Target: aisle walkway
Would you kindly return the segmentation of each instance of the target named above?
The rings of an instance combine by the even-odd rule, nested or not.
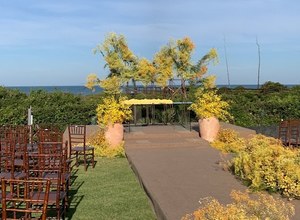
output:
[[[234,189],[242,191],[246,189],[233,175],[223,169],[220,152],[209,146],[208,142],[201,139],[196,131],[190,131],[178,126],[147,126],[145,127],[133,127],[130,133],[125,133],[125,148],[128,159],[132,167],[152,202],[155,211],[158,219],[174,220],[179,219],[186,214],[191,212],[199,207],[199,199],[207,197],[213,197],[217,199],[222,203],[231,203],[230,192]],[[254,132],[247,129],[235,127],[244,137]]]

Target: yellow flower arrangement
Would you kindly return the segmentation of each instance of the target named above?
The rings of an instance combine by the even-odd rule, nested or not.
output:
[[[228,119],[232,117],[228,111],[227,110],[229,107],[229,103],[225,101],[222,100],[220,95],[217,94],[216,90],[204,90],[202,89],[198,94],[198,95],[195,101],[189,108],[191,110],[195,112],[196,116],[200,119],[208,118],[213,117],[226,121],[228,121]]]
[[[238,133],[235,131],[231,129],[221,129],[218,133],[216,140],[214,140],[210,145],[221,151],[225,153],[229,153],[230,152],[234,153],[238,153],[242,151],[246,148],[246,140],[240,137]]]
[[[232,118],[232,117],[228,111],[229,107],[229,103],[225,101],[223,101],[221,96],[217,94],[217,90],[215,84],[216,77],[214,75],[210,75],[203,79],[203,87],[198,88],[198,89],[195,94],[196,99],[194,103],[189,107],[189,109],[195,112],[196,116],[200,119],[205,119],[213,117],[215,117],[224,121],[229,121],[227,120]]]
[[[95,156],[100,157],[112,158],[121,157],[125,157],[124,142],[124,141],[119,145],[112,148],[111,148],[109,144],[105,138],[105,131],[104,129],[100,129],[100,130],[90,136],[87,141],[87,144],[95,147]]]
[[[114,96],[110,96],[105,98],[104,98],[102,103],[98,105],[96,111],[97,113],[98,123],[105,126],[111,124],[118,123],[122,123],[126,120],[128,120],[132,118],[132,110],[130,109],[130,105],[129,105],[123,102],[126,100],[124,97],[120,97],[118,101]]]

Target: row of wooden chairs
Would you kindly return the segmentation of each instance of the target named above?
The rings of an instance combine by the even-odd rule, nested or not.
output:
[[[293,120],[284,120],[280,122],[278,132],[278,137],[285,146],[299,146],[300,142],[300,136],[299,138],[300,132],[300,120],[295,120],[295,119]]]
[[[63,142],[63,133],[57,129],[41,127],[36,130],[35,135],[32,134],[32,128],[27,126],[4,126],[0,127],[0,150],[1,154],[0,158],[1,170],[0,177],[2,181],[2,210],[2,219],[7,219],[7,211],[11,211],[15,217],[18,211],[14,210],[20,206],[18,204],[26,210],[24,217],[32,215],[27,212],[40,212],[42,220],[46,215],[44,206],[40,206],[42,198],[44,203],[47,201],[47,207],[51,206],[57,213],[56,219],[64,218],[66,210],[69,204],[68,194],[70,185],[71,171],[71,164],[72,158],[76,158],[76,165],[79,165],[80,156],[82,156],[86,171],[89,160],[94,168],[94,147],[86,147],[86,126],[82,125],[68,125],[69,141]],[[40,187],[47,191],[41,194],[37,192],[15,198],[15,196],[6,196],[15,194],[13,190],[20,188],[24,194],[26,188],[26,184],[34,188],[34,184],[39,184],[46,187]],[[33,204],[41,209],[39,211],[32,209]],[[43,195],[43,198],[39,197],[37,200],[36,195]],[[18,201],[24,197],[24,202]],[[38,141],[34,141],[33,135]],[[22,194],[20,190],[18,196]]]
[[[69,125],[68,128],[68,133],[69,147],[70,145],[69,151],[69,155],[71,159],[75,159],[76,161],[76,166],[79,166],[80,158],[83,158],[83,162],[85,171],[87,171],[88,163],[92,163],[92,167],[96,166],[95,165],[94,154],[94,147],[90,146],[87,146],[86,140],[87,134],[86,126],[84,125]],[[62,141],[63,137],[62,133],[59,132],[58,128],[53,127],[53,126],[50,128],[41,126],[41,127],[37,132],[37,136],[39,141],[46,142],[51,142],[56,141],[54,142]]]
[[[58,127],[52,125],[48,126],[44,125],[38,125],[34,128],[30,126],[0,126],[0,139],[3,144],[10,144],[15,145],[16,152],[37,151],[37,143],[42,142],[62,142],[64,138],[63,137],[63,132],[60,131]],[[86,139],[86,125],[68,125],[68,134],[69,150],[68,148],[69,157],[76,158],[76,165],[79,165],[80,157],[82,157],[85,170],[86,170],[90,162],[93,168],[95,164],[94,155],[94,147],[90,146],[87,146]],[[21,160],[18,161],[21,162]]]
[[[15,140],[8,136],[11,141],[3,140],[1,147],[1,155],[2,163],[0,176],[4,180],[9,181],[9,189],[14,190],[11,185],[14,180],[19,180],[18,184],[23,181],[35,181],[48,180],[50,181],[48,194],[41,194],[38,196],[47,196],[47,206],[54,210],[57,214],[56,219],[64,219],[66,207],[68,206],[68,194],[70,178],[71,177],[69,164],[67,160],[67,143],[59,142],[39,142],[36,147],[36,151],[30,150],[17,151],[17,147],[19,143],[16,143]],[[7,216],[7,210],[11,211],[16,209],[16,204],[11,202],[17,198],[13,195],[6,196],[6,192],[4,192],[7,188],[3,182],[2,185],[2,205],[3,211],[2,216],[4,220]],[[35,201],[38,194],[33,194],[31,200]],[[17,156],[18,159],[24,161],[21,163],[15,163]],[[26,211],[25,215],[26,217],[32,208],[31,207]],[[14,211],[10,215],[16,216],[18,212]],[[28,197],[25,203],[30,200]],[[11,131],[12,135],[15,131]]]

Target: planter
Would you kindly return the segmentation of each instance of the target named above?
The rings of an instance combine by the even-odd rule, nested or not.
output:
[[[220,128],[219,120],[217,118],[213,117],[209,118],[203,119],[199,119],[199,128],[200,136],[201,138],[210,142],[214,141],[214,140],[217,136],[218,132]]]
[[[122,143],[124,136],[124,131],[123,124],[121,123],[117,123],[109,125],[108,125],[105,132],[105,136],[106,140],[112,148],[116,147]]]

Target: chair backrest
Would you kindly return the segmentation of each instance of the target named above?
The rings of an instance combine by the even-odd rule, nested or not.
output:
[[[59,154],[34,154],[30,155],[31,160],[35,162],[31,165],[29,179],[34,180],[40,180],[49,179],[50,181],[50,191],[55,191],[56,193],[56,204],[59,204],[60,197],[60,193],[62,189],[63,177],[62,179],[63,167],[63,159],[62,154],[58,153]]]
[[[282,142],[284,145],[288,145],[289,141],[289,122],[288,120],[284,120],[280,122],[279,127],[278,137]]]
[[[59,152],[55,154],[32,154],[31,153],[30,158],[33,162],[29,165],[31,166],[30,169],[31,177],[44,178],[44,175],[48,173],[58,173],[62,171],[63,165],[62,163],[63,159],[62,153],[59,153]]]
[[[13,133],[14,137],[14,141],[18,144],[19,143],[29,143],[30,135],[30,127],[26,125],[18,125],[20,126],[15,126],[11,129]]]
[[[0,171],[2,174],[1,176],[5,175],[5,178],[11,178],[11,179],[23,177],[27,177],[29,172],[29,165],[28,152],[24,152],[22,153],[22,157],[20,160],[19,157],[20,155],[16,156],[17,154],[16,150],[15,149],[15,144],[11,144],[10,142],[3,144],[2,142],[1,145],[0,166]],[[22,162],[18,163],[15,161],[18,160]]]
[[[44,129],[39,129],[37,132],[38,138],[38,142],[59,142],[63,141],[63,133],[57,130],[53,130],[46,128]]]
[[[28,126],[15,126],[7,125],[2,127],[1,128],[1,145],[13,145],[16,153],[16,156],[23,157],[21,156],[25,153],[23,152],[27,152],[27,149],[29,141],[29,137],[30,131]]]
[[[64,147],[63,142],[39,142],[38,145],[38,153],[41,154],[64,154]]]
[[[70,125],[68,126],[69,140],[69,144],[71,147],[76,146],[81,146],[85,147],[86,141],[86,125]]]
[[[34,215],[38,215],[41,217],[38,219],[46,220],[47,216],[47,208],[49,196],[50,184],[50,180],[28,180],[2,179],[1,183],[2,189],[2,219],[7,219],[9,216],[9,219],[32,219],[31,216]]]
[[[63,170],[65,171],[68,170],[68,165],[69,165],[67,161],[70,157],[68,150],[68,141],[64,141],[66,142],[42,142],[38,143],[38,154],[50,154],[48,155],[58,154],[62,155],[61,161],[62,161]]]
[[[289,120],[289,131],[290,145],[299,145],[299,141],[300,125],[300,120]]]

